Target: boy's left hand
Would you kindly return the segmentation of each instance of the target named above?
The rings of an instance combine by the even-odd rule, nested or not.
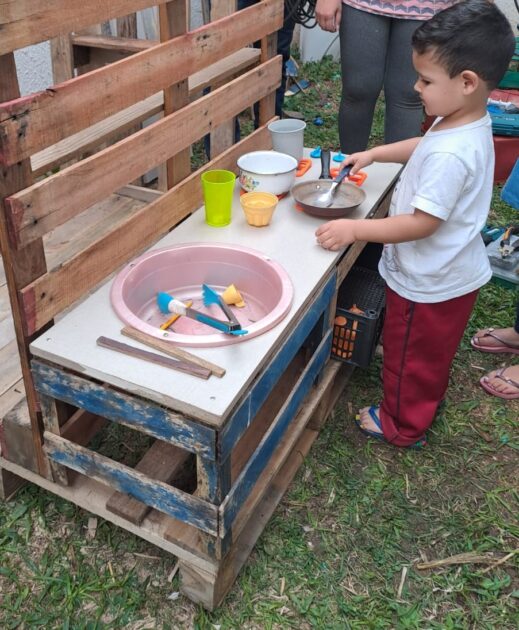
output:
[[[315,234],[318,244],[325,249],[336,251],[353,243],[356,239],[353,232],[354,221],[346,219],[339,219],[324,224],[317,229]]]

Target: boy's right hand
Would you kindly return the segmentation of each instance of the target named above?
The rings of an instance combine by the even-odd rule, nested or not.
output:
[[[348,165],[353,165],[350,172],[350,175],[353,175],[363,168],[370,165],[374,162],[372,150],[367,150],[362,152],[358,152],[350,155],[345,159],[341,165],[341,168]]]

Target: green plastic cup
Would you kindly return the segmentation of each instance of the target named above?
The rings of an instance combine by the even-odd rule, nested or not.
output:
[[[212,170],[204,172],[201,177],[202,181],[205,207],[205,219],[207,224],[214,227],[222,227],[228,225],[231,221],[233,196],[236,176],[233,172],[225,170]]]

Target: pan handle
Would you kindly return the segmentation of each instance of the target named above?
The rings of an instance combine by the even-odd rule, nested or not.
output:
[[[321,173],[318,179],[331,179],[330,170],[330,160],[331,154],[330,149],[321,149]]]
[[[350,164],[343,167],[341,169],[333,181],[338,183],[339,185],[343,180],[344,178],[348,176],[351,170],[353,165]]]

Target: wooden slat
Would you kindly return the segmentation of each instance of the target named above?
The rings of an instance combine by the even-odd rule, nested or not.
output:
[[[186,461],[190,457],[189,453],[158,439],[146,452],[134,469],[149,477],[168,484],[185,465]],[[128,494],[117,491],[110,498],[106,505],[107,509],[135,524],[141,524],[143,520],[151,508]]]
[[[234,447],[249,425],[253,417],[267,399],[278,379],[282,377],[284,372],[319,319],[331,300],[336,288],[336,283],[334,274],[327,279],[325,286],[316,291],[316,295],[308,306],[305,313],[279,351],[262,371],[262,373],[250,388],[246,397],[227,422],[219,440],[220,457],[225,460],[231,453]]]
[[[117,18],[116,23],[116,31],[118,36],[122,38],[126,38],[137,39],[137,17],[136,13],[132,13],[122,17]]]
[[[232,548],[220,564],[217,576],[213,577],[207,572],[191,564],[186,563],[181,558],[180,565],[181,592],[195,602],[201,603],[205,608],[212,610],[218,606],[233,584],[241,568],[247,561],[258,539],[264,530],[276,508],[293,479],[318,435],[317,432],[305,429],[284,463],[270,483],[267,491],[253,510],[248,512],[248,519],[239,537],[233,541]]]
[[[159,8],[159,20],[160,40],[164,42],[176,36],[183,35],[188,31],[189,11],[189,0],[171,0]],[[166,161],[166,188],[169,189],[189,175],[191,169],[190,162],[190,146],[186,146]],[[166,117],[185,106],[189,103],[189,91],[188,80],[187,78],[168,87],[164,91],[164,113]]]
[[[104,50],[114,50],[133,54],[151,48],[159,43],[158,40],[138,39],[132,39],[124,37],[78,34],[73,34],[70,36],[71,42],[74,46],[81,46],[87,48],[98,48]]]
[[[56,166],[60,165],[106,142],[119,137],[136,123],[142,122],[163,110],[163,93],[160,92],[79,132],[68,137],[36,154],[31,157],[32,172],[35,177],[44,174]],[[230,78],[237,76],[258,63],[260,55],[260,50],[253,48],[244,48],[190,76],[188,80],[189,84],[190,98],[194,98],[205,88],[212,85],[216,87]]]
[[[72,46],[69,35],[61,35],[52,39],[50,43],[51,51],[52,73],[54,83],[60,83],[70,79],[74,76],[74,70]]]
[[[63,466],[70,468],[117,489],[156,509],[177,519],[213,535],[217,534],[217,508],[209,503],[174,488],[157,480],[152,480],[142,473],[85,448],[68,441],[52,433],[45,431],[44,436],[44,450],[52,460]]]
[[[27,186],[32,183],[29,160],[23,160],[12,166],[1,170],[0,181],[0,249],[2,254],[11,305],[20,361],[30,413],[33,441],[40,474],[45,475],[50,474],[47,460],[42,450],[40,428],[41,419],[31,377],[29,347],[30,339],[26,337],[22,311],[18,293],[21,287],[37,278],[46,272],[46,262],[42,239],[37,239],[30,245],[16,252],[9,246],[8,229],[5,218],[5,197]],[[13,52],[0,56],[0,101],[11,98],[16,98],[20,95],[15,62]]]
[[[280,56],[253,69],[240,77],[155,123],[86,159],[59,172],[6,199],[8,211],[6,216],[13,246],[23,247],[67,221],[95,203],[187,147],[208,132],[214,126],[239,113],[257,97],[261,97],[274,90],[280,81],[281,61]]]
[[[251,491],[264,469],[268,468],[268,463],[278,444],[282,440],[290,425],[297,422],[297,411],[307,393],[328,359],[330,351],[332,338],[331,329],[321,342],[319,346],[309,361],[286,402],[283,406],[256,450],[239,476],[220,508],[221,518],[220,537],[225,536],[231,528],[236,516],[248,498]]]
[[[235,119],[227,120],[223,125],[221,125],[217,128],[213,129],[210,135],[210,156],[213,157],[221,153],[232,145],[234,141],[235,129]],[[231,14],[236,11],[236,0],[220,0],[217,2],[213,2],[210,6],[210,15],[212,22]]]
[[[266,127],[262,127],[252,134],[163,195],[158,200],[138,211],[130,218],[119,225],[109,234],[101,238],[78,254],[68,262],[24,288],[21,293],[26,326],[29,331],[36,332],[49,320],[82,296],[117,268],[145,249],[202,203],[202,192],[200,184],[200,174],[206,170],[218,168],[236,170],[236,161],[242,153],[268,148],[271,144],[270,134]]]
[[[73,405],[122,425],[178,446],[188,451],[201,454],[208,458],[215,458],[215,433],[213,429],[186,419],[181,415],[153,404],[87,380],[38,361],[32,361],[32,369],[35,386],[41,394]]]
[[[95,0],[2,0],[0,7],[0,31],[2,35],[0,39],[0,55],[33,44],[95,24],[163,3],[167,0],[113,0],[102,2]]]
[[[249,8],[142,52],[105,67],[100,68],[42,92],[1,104],[0,109],[0,163],[13,164],[56,142],[93,124],[185,78],[240,49],[263,36],[267,32],[273,32],[281,27],[283,20],[283,4],[276,0],[265,0]]]
[[[107,510],[105,504],[113,491],[105,484],[83,475],[78,475],[71,487],[61,486],[38,475],[0,456],[0,471],[10,472],[65,499],[91,513],[95,514],[125,530],[134,534],[176,556],[184,559],[191,564],[202,567],[211,572],[216,572],[217,568],[216,564],[207,554],[202,552],[198,544],[198,530],[191,526],[159,512],[154,511],[145,519],[141,526],[137,526]],[[165,531],[171,532],[166,539]]]

